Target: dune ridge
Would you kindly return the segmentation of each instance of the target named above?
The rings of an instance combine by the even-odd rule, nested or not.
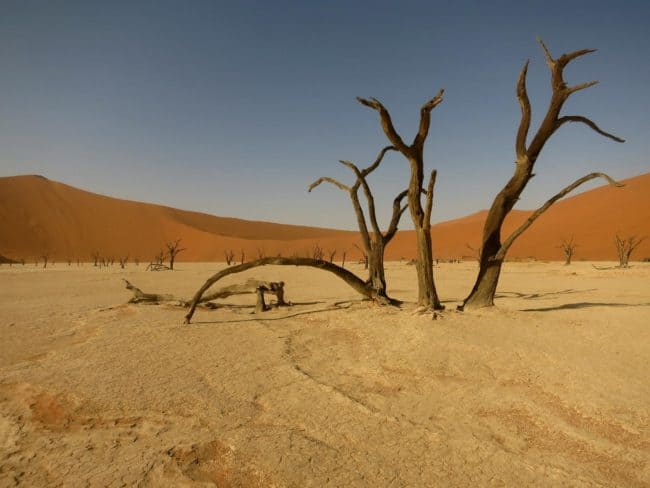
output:
[[[237,261],[243,251],[249,260],[261,252],[267,255],[307,255],[317,244],[325,250],[337,250],[337,262],[345,250],[348,260],[359,260],[360,254],[354,245],[360,243],[358,232],[235,219],[152,204],[119,199],[89,192],[36,175],[0,177],[0,255],[14,259],[32,259],[46,253],[56,260],[89,260],[94,252],[117,259],[123,255],[149,262],[167,241],[181,238],[187,250],[179,256],[179,261],[223,261],[225,250],[234,250]],[[626,186],[620,190],[605,185],[559,201],[518,240],[509,253],[510,258],[562,259],[560,242],[573,236],[578,245],[574,259],[599,260],[615,260],[616,255],[613,239],[616,234],[650,236],[650,173],[623,180]],[[442,259],[472,259],[479,244],[486,210],[462,218],[439,223],[432,227],[434,255]],[[406,230],[398,233],[385,252],[388,260],[410,259],[415,256],[414,232]],[[506,222],[503,233],[509,233],[532,213],[527,210],[514,210]],[[650,238],[634,252],[633,260],[650,256]]]

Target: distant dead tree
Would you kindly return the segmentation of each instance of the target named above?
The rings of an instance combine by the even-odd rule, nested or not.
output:
[[[41,257],[43,261],[43,267],[44,269],[47,268],[48,263],[49,259],[49,254],[47,253],[43,253],[41,256]]]
[[[122,270],[123,269],[124,269],[127,263],[129,258],[128,255],[127,256],[119,258],[119,264]]]
[[[257,258],[260,259],[264,258],[265,256],[265,252],[263,248],[257,248],[256,253],[257,251]]]
[[[245,252],[242,248],[240,254],[240,264],[244,264],[245,260]]]
[[[139,258],[137,257],[135,258],[134,259],[134,264],[137,266],[139,266],[140,262]]]
[[[67,261],[67,265],[70,267],[72,263],[72,259],[70,258],[68,258]]]
[[[521,109],[521,117],[515,143],[516,157],[514,174],[495,198],[489,211],[483,228],[481,260],[477,277],[474,286],[460,308],[467,309],[492,306],[503,262],[509,249],[515,240],[543,213],[555,202],[582,184],[595,178],[603,178],[615,186],[622,186],[604,173],[592,173],[577,180],[556,194],[530,216],[524,223],[501,243],[501,233],[503,222],[511,211],[531,178],[534,176],[533,169],[539,155],[546,143],[557,130],[565,124],[574,122],[583,123],[598,133],[617,142],[625,141],[602,130],[592,121],[584,116],[574,115],[560,116],[561,109],[571,94],[597,84],[593,81],[570,87],[565,83],[563,70],[572,60],[595,51],[590,49],[575,51],[554,59],[541,39],[539,41],[551,73],[552,94],[549,106],[532,141],[527,146],[527,138],[531,121],[531,107],[526,88],[527,60],[520,73],[517,85],[517,96]]]
[[[227,265],[230,266],[234,259],[235,254],[233,250],[227,250],[223,252],[226,260]]]
[[[336,249],[332,249],[334,250],[328,250],[329,262],[332,263],[337,252]]]
[[[341,263],[341,267],[344,268],[345,266],[346,258],[346,254],[347,254],[346,250],[343,250],[342,252]]]
[[[619,260],[619,267],[623,268],[627,268],[629,265],[629,259],[632,253],[645,239],[645,237],[630,236],[626,238],[622,238],[618,235],[615,235],[615,241],[616,247]]]
[[[362,253],[364,257],[365,267],[369,272],[368,280],[376,290],[378,294],[386,295],[386,285],[384,265],[384,255],[385,249],[396,233],[400,218],[406,209],[407,205],[401,205],[408,192],[406,189],[396,196],[393,203],[393,214],[388,228],[385,233],[381,231],[377,220],[374,197],[366,179],[368,175],[378,168],[385,155],[389,151],[396,149],[392,146],[387,146],[382,149],[372,164],[365,169],[361,169],[352,162],[344,160],[338,162],[352,170],[356,177],[356,181],[351,186],[345,185],[335,179],[328,177],[322,177],[313,182],[308,188],[310,192],[322,183],[327,182],[348,193],[351,199],[356,216],[358,226],[361,236],[363,249],[355,245]],[[363,190],[366,201],[368,215],[372,232],[369,229],[365,214],[359,198],[359,188]]]
[[[431,172],[427,189],[424,189],[424,160],[423,153],[425,141],[429,132],[431,111],[442,102],[444,91],[442,88],[436,96],[424,104],[420,110],[420,118],[418,131],[411,145],[407,145],[394,127],[388,110],[375,98],[365,99],[356,97],[360,103],[375,110],[379,113],[382,129],[392,145],[391,149],[399,151],[406,159],[410,166],[411,173],[409,185],[407,192],[408,206],[415,229],[417,248],[417,260],[416,265],[418,284],[418,305],[438,310],[444,308],[439,299],[434,283],[431,232],[431,216],[433,201],[433,189],[435,184],[436,174],[435,170]],[[427,196],[423,206],[421,199],[423,193]]]
[[[98,251],[94,251],[96,252],[93,252],[92,256],[94,264],[94,267],[97,267],[99,264],[100,257],[100,253]]]
[[[317,242],[312,249],[311,254],[311,258],[319,260],[322,260],[324,256],[324,252],[320,245]]]
[[[180,248],[181,239],[177,239],[176,241],[172,242],[166,242],[167,251],[167,255],[169,256],[169,269],[172,270],[174,269],[174,265],[177,255],[186,250],[186,248]]]
[[[574,236],[571,236],[571,238],[567,240],[568,239],[563,239],[559,247],[561,248],[564,254],[565,258],[565,265],[570,265],[572,260],[573,255],[577,246],[574,239]]]

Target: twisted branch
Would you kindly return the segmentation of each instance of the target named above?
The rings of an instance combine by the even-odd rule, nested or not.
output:
[[[504,241],[496,255],[494,256],[493,261],[500,261],[504,259],[507,252],[516,239],[526,230],[532,225],[532,223],[557,201],[576,188],[586,182],[596,178],[603,178],[611,185],[617,187],[621,187],[625,185],[616,181],[606,174],[599,172],[594,172],[580,178],[563,189],[547,201],[539,208],[519,227]]]

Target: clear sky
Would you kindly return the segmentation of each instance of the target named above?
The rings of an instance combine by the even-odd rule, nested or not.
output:
[[[444,102],[434,110],[425,155],[427,169],[438,168],[434,221],[458,217],[487,207],[513,170],[515,130],[520,116],[514,86],[523,61],[531,59],[528,82],[535,123],[545,111],[550,90],[548,72],[535,37],[542,36],[554,55],[580,48],[596,48],[600,51],[575,62],[565,71],[570,85],[595,79],[601,84],[572,96],[564,112],[589,116],[603,128],[628,140],[624,145],[605,139],[581,125],[564,126],[545,149],[536,166],[536,174],[517,208],[533,208],[578,176],[599,169],[621,179],[650,171],[650,1],[379,1],[100,1],[0,0],[0,175],[37,174],[99,193],[226,216],[353,229],[355,222],[347,194],[326,185],[308,195],[305,187],[318,176],[329,175],[348,182],[352,177],[336,160],[349,159],[365,166],[386,143],[375,112],[355,102],[355,96],[377,97],[388,107],[403,138],[411,140],[418,122],[419,107],[442,87],[446,89]],[[393,196],[408,184],[408,165],[398,155],[387,158],[371,180],[385,223]]]

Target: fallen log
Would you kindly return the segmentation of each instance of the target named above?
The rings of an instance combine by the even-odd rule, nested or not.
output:
[[[366,298],[383,305],[396,305],[401,302],[391,299],[377,292],[370,283],[364,281],[349,271],[330,262],[318,259],[295,257],[265,257],[257,260],[226,268],[218,272],[208,279],[197,291],[191,301],[190,308],[185,317],[185,324],[189,324],[197,306],[202,300],[204,293],[215,283],[221,279],[229,275],[243,272],[256,267],[271,265],[294,266],[304,266],[316,268],[332,273],[341,279],[358,293]]]
[[[264,300],[264,293],[270,293],[276,296],[276,302],[273,306],[290,306],[291,302],[286,302],[284,298],[284,282],[277,282],[263,281],[255,279],[250,279],[243,283],[230,285],[222,288],[208,295],[202,296],[198,303],[205,304],[217,299],[221,299],[236,295],[249,294],[257,294],[256,312],[265,311],[269,309]],[[132,291],[133,295],[127,303],[146,303],[150,304],[171,303],[184,307],[189,307],[193,301],[167,294],[162,294],[146,293],[124,278],[123,280],[126,284],[126,288]]]

